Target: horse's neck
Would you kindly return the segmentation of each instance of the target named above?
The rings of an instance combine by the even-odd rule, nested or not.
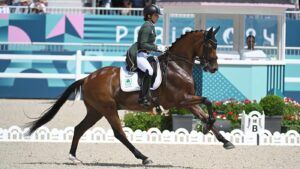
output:
[[[193,65],[189,64],[193,62],[188,63],[184,61],[177,60],[177,61],[172,62],[170,65],[170,67],[172,67],[177,70],[180,71],[184,71],[188,73],[190,76],[192,73],[192,69]]]
[[[192,68],[193,66],[191,65],[189,66],[185,64],[186,65],[181,65],[175,62],[171,62],[169,65],[168,69],[171,70],[168,72],[173,72],[178,73],[181,77],[182,75],[187,76],[192,76]]]
[[[172,60],[173,60],[171,65],[173,65],[173,67],[177,67],[177,69],[179,69],[183,70],[187,72],[192,72],[193,63],[193,59],[191,59],[192,57],[192,52],[187,50],[183,51],[176,51],[172,52],[172,51],[170,52],[174,55]]]

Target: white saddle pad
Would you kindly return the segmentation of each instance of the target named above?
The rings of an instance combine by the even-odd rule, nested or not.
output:
[[[126,69],[126,67],[121,67],[120,70],[120,76],[121,90],[125,92],[139,91],[140,89],[140,87],[138,83],[138,74],[135,72],[128,72]],[[156,90],[160,85],[162,81],[162,78],[161,71],[159,63],[157,63],[157,75],[155,79],[155,81],[152,88],[149,89],[151,90]]]

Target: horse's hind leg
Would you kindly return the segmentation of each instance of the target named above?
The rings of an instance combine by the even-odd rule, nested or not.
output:
[[[105,116],[110,124],[114,132],[115,137],[127,147],[134,155],[137,159],[141,159],[144,165],[152,163],[152,162],[149,158],[144,155],[133,146],[129,141],[126,136],[126,135],[123,130],[121,124],[121,122],[117,113],[117,111],[113,113],[108,115],[109,116]]]
[[[70,154],[69,159],[75,163],[81,163],[81,161],[80,160],[76,158],[76,152],[79,141],[79,140],[83,134],[99,120],[103,117],[103,115],[87,104],[85,103],[87,109],[87,113],[84,119],[76,126],[74,130],[74,134],[70,151]]]

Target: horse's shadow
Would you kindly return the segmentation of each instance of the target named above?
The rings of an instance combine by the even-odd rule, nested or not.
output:
[[[49,162],[29,162],[27,163],[21,163],[19,164],[32,165],[67,165],[74,165],[93,166],[111,167],[129,168],[134,168],[138,167],[145,168],[177,168],[190,169],[194,169],[190,167],[179,166],[167,165],[148,165],[136,164],[132,164],[114,163],[101,163],[97,162],[91,163],[75,164],[70,162],[71,163],[67,163]]]

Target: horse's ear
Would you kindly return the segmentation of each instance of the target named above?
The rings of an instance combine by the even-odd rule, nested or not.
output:
[[[210,35],[214,34],[213,33],[213,27],[211,27],[208,32],[207,34]]]
[[[208,40],[212,38],[213,36],[214,31],[213,33],[213,27],[212,27],[207,31],[205,33],[205,40]]]
[[[218,31],[219,31],[220,27],[219,25],[214,31],[213,33],[215,36]]]

